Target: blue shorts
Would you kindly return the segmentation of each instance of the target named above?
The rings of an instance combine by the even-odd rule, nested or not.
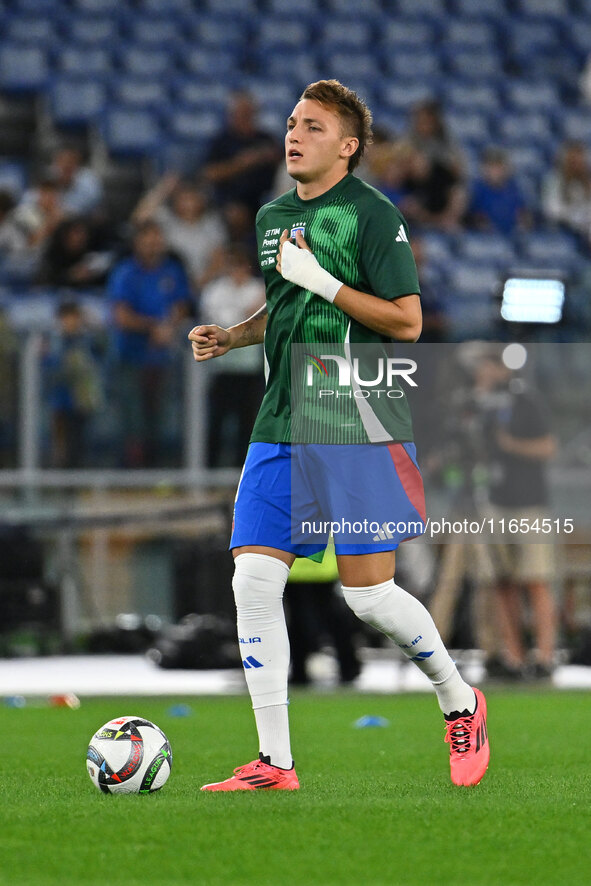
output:
[[[396,549],[401,541],[423,534],[426,516],[423,485],[413,443],[338,445],[268,443],[257,442],[250,444],[236,497],[230,548],[246,546],[266,546],[308,557],[323,552],[331,534],[334,538],[336,554],[365,554]]]

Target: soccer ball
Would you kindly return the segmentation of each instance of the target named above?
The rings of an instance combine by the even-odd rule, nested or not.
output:
[[[166,782],[170,774],[172,763],[172,751],[167,737],[153,722],[137,716],[124,716],[109,721],[92,736],[87,753],[87,770],[94,785],[104,793],[149,793],[159,790]]]

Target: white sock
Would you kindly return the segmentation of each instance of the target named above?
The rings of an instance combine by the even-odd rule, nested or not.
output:
[[[293,762],[290,745],[288,710],[288,704],[255,708],[254,712],[260,743],[260,751],[263,756],[270,758],[271,764],[284,769],[289,769],[293,766]]]
[[[287,564],[271,556],[255,553],[246,553],[236,556],[233,587],[237,611],[237,622],[240,648],[247,684],[255,712],[260,753],[271,758],[271,764],[289,769],[292,765],[287,710],[287,686],[290,652],[282,599],[289,571]]]
[[[343,587],[344,599],[359,618],[381,631],[393,640],[402,650],[430,679],[434,687],[440,707],[445,716],[455,711],[475,711],[475,696],[471,687],[463,680],[445,647],[429,612],[419,601],[394,583],[392,579],[377,585],[365,587]]]

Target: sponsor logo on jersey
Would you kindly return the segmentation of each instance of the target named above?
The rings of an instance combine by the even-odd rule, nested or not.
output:
[[[402,224],[401,224],[398,231],[397,235],[395,239],[396,242],[404,242],[409,243],[406,233]]]

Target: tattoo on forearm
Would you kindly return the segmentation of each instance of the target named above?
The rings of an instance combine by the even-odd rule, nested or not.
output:
[[[238,346],[246,346],[262,342],[262,336],[266,322],[268,312],[266,303],[259,310],[244,322],[242,332],[238,341]]]

